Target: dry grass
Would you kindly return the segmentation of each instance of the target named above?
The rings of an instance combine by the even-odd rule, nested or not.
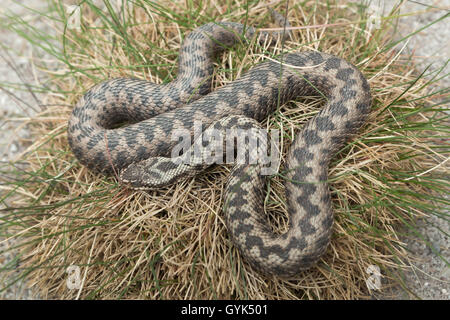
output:
[[[95,8],[85,5],[83,12],[83,31],[64,30],[64,62],[58,70],[51,72],[53,90],[48,94],[49,108],[26,122],[32,132],[33,142],[8,172],[21,179],[4,179],[5,203],[13,192],[21,196],[11,202],[2,219],[10,236],[20,238],[20,268],[30,284],[44,297],[95,299],[121,298],[176,299],[339,299],[368,298],[371,294],[366,285],[368,265],[378,265],[383,275],[383,290],[401,281],[399,275],[408,265],[409,255],[401,239],[403,232],[414,230],[414,219],[440,213],[448,170],[444,125],[446,120],[437,101],[439,94],[430,94],[429,84],[415,73],[413,66],[401,52],[389,49],[391,20],[385,20],[382,29],[368,32],[357,8],[311,1],[302,6],[291,6],[288,17],[292,26],[324,25],[320,27],[293,31],[292,39],[285,43],[283,50],[319,50],[343,57],[358,67],[370,81],[374,100],[370,119],[358,135],[344,147],[334,159],[329,171],[335,212],[334,236],[326,254],[316,266],[290,281],[262,277],[243,261],[229,240],[221,212],[223,189],[230,167],[215,166],[199,176],[158,191],[138,192],[122,188],[115,178],[92,174],[76,161],[67,143],[66,126],[73,105],[88,88],[102,80],[120,76],[131,76],[159,83],[170,81],[175,78],[178,49],[185,34],[215,16],[219,20],[237,21],[260,27],[272,27],[266,8],[270,4],[253,2],[249,5],[235,1],[226,6],[217,1],[203,2],[197,13],[189,1],[173,1],[161,11],[145,1],[136,1],[142,5],[125,9],[122,16],[102,18]],[[281,44],[269,48],[253,43],[249,46],[239,46],[217,58],[213,86],[217,88],[234,80],[256,63],[281,52]],[[319,97],[308,97],[283,106],[266,121],[268,127],[283,130],[282,145],[285,153],[296,130],[321,109],[322,101]],[[285,230],[287,220],[281,176],[274,176],[269,183],[266,204],[270,222],[276,230]],[[74,264],[81,268],[82,287],[78,290],[68,290],[66,268]],[[337,27],[325,27],[333,23],[342,23]],[[25,164],[25,169],[19,169],[19,163]]]

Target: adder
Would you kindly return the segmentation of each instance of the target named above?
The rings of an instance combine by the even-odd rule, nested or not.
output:
[[[246,260],[256,269],[265,274],[283,277],[294,277],[301,271],[314,265],[326,250],[332,232],[333,216],[327,173],[330,159],[364,123],[371,106],[370,88],[364,76],[355,66],[336,56],[316,51],[287,53],[256,65],[238,79],[210,93],[214,56],[237,43],[242,43],[256,35],[262,43],[273,36],[242,24],[230,22],[218,22],[203,25],[189,33],[181,46],[178,64],[178,75],[174,81],[164,84],[156,84],[143,80],[125,78],[111,79],[89,89],[76,104],[68,123],[68,141],[75,155],[82,164],[93,170],[107,174],[118,171],[122,181],[137,189],[156,188],[168,183],[174,183],[183,175],[202,170],[204,166],[174,163],[170,155],[177,142],[170,139],[174,130],[188,130],[193,137],[193,124],[200,121],[206,128],[222,130],[241,128],[254,128],[279,106],[299,96],[321,95],[327,98],[324,107],[298,131],[290,147],[285,164],[285,184],[289,222],[288,231],[281,235],[274,234],[268,225],[264,207],[264,185],[266,176],[261,174],[262,165],[258,163],[237,164],[231,172],[224,196],[224,210],[226,225],[232,241]],[[126,126],[116,127],[126,121]]]

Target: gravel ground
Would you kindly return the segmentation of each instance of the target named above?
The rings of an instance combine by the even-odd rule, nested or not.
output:
[[[413,267],[405,275],[405,281],[410,289],[423,299],[450,299],[450,268],[427,246],[413,237],[408,239],[404,239],[409,249],[417,260],[412,263]],[[406,50],[415,56],[420,70],[432,63],[429,71],[441,68],[450,59],[450,18],[442,20],[410,38]],[[450,8],[450,0],[420,1],[406,1],[401,9],[401,14],[423,11],[427,8],[419,2],[435,7],[435,11],[424,14],[404,17],[399,20],[399,38],[432,22],[449,12]],[[450,238],[443,233],[450,234],[450,225],[447,221],[432,215],[428,220],[419,222],[417,231],[433,246],[434,250],[450,262]],[[402,290],[394,289],[392,293],[397,299],[408,298]],[[450,84],[450,77],[446,76],[438,86],[448,88]],[[387,11],[398,1],[388,0],[383,2]],[[450,68],[448,64],[440,75],[449,74]],[[442,228],[440,232],[437,227]]]
[[[414,267],[406,275],[405,280],[408,286],[420,297],[424,299],[450,299],[450,270],[441,259],[436,256],[427,246],[416,240],[404,239],[408,247],[418,260],[413,263]],[[15,158],[30,138],[26,129],[18,129],[21,122],[4,121],[8,118],[12,118],[20,116],[31,116],[40,107],[39,97],[18,90],[8,89],[10,92],[0,91],[0,159],[3,161]],[[30,59],[33,55],[30,46],[23,40],[7,30],[0,30],[0,42],[7,47],[8,51],[0,51],[0,83],[4,82],[38,84],[43,76],[30,63]],[[423,68],[431,62],[435,63],[432,68],[437,68],[445,63],[450,55],[450,38],[449,34],[450,26],[449,20],[445,19],[416,35],[410,40],[406,49],[417,57],[419,62],[419,67]],[[445,221],[433,216],[427,221],[430,223],[421,222],[419,231],[445,259],[450,260],[449,238],[434,226],[438,226],[450,235],[450,226]],[[400,20],[399,37],[419,28],[442,16],[448,11],[436,9],[434,12],[406,17]],[[48,28],[44,21],[10,0],[0,0],[0,8],[5,8],[31,21],[38,28]],[[40,297],[33,293],[22,283],[18,283],[0,295],[0,299],[35,299]],[[424,11],[426,7],[413,1],[406,1],[402,8],[401,13]],[[422,0],[423,3],[439,8],[450,9],[450,0],[431,1],[427,0]],[[45,1],[35,0],[27,0],[26,5],[33,8],[42,9],[45,5]],[[382,3],[385,7],[385,12],[391,8],[397,1],[393,0],[382,1],[372,0],[377,4]],[[15,258],[12,254],[0,255],[0,266]],[[394,289],[392,293],[397,299],[408,298],[404,292]],[[10,242],[0,242],[0,250],[14,243]],[[442,81],[442,86],[448,87],[450,82],[449,77]],[[25,108],[20,100],[24,101],[31,106]],[[443,75],[449,72],[450,66],[447,67]]]

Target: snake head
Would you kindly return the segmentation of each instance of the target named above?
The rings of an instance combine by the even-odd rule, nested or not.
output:
[[[188,164],[178,163],[174,162],[172,158],[158,157],[154,157],[131,164],[120,172],[119,178],[122,183],[127,184],[133,189],[140,190],[150,190],[159,188],[173,183],[183,178],[191,176],[194,174],[193,167]]]

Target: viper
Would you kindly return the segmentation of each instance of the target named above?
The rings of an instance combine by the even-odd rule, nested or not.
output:
[[[245,43],[255,35],[261,43],[275,36],[264,32],[258,33],[254,28],[231,22],[207,23],[189,33],[180,48],[177,78],[168,84],[155,84],[144,80],[125,78],[112,79],[94,86],[81,97],[72,112],[68,125],[68,139],[71,149],[82,164],[93,170],[108,174],[119,172],[121,181],[137,189],[155,189],[202,170],[203,165],[176,162],[170,155],[177,141],[170,138],[176,130],[187,130],[194,139],[194,123],[201,122],[207,130],[247,129],[255,127],[279,106],[300,96],[319,95],[325,97],[324,107],[297,132],[287,154],[284,177],[289,223],[287,232],[279,236],[270,229],[264,208],[264,184],[267,176],[260,173],[264,165],[257,163],[236,164],[231,172],[224,195],[223,208],[226,224],[231,240],[248,263],[264,274],[286,277],[292,277],[315,264],[326,250],[332,233],[333,213],[328,182],[328,167],[331,158],[365,122],[371,106],[370,88],[364,76],[355,66],[336,56],[316,51],[286,53],[256,65],[238,79],[210,93],[214,56],[237,43]],[[117,126],[126,121],[126,126]]]

